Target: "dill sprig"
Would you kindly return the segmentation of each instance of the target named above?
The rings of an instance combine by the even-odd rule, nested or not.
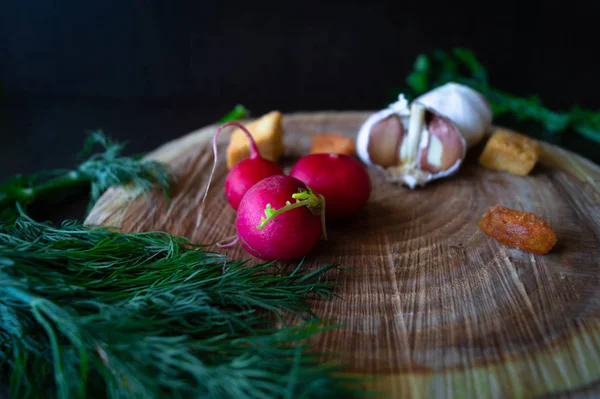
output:
[[[88,211],[99,198],[103,192],[112,186],[131,184],[141,193],[145,193],[152,188],[158,186],[167,196],[170,182],[174,176],[169,174],[167,165],[155,161],[142,159],[138,157],[129,157],[121,155],[126,144],[113,141],[104,134],[102,129],[89,134],[78,157],[82,162],[73,170],[61,169],[39,172],[28,176],[17,175],[0,185],[0,220],[14,219],[16,203],[23,206],[55,197],[65,196],[81,189],[89,187],[90,193]],[[227,114],[220,119],[220,123],[237,120],[247,117],[249,113],[244,106],[238,104]],[[102,151],[96,153],[97,148]]]
[[[561,111],[555,111],[546,107],[538,96],[518,96],[492,87],[489,82],[486,68],[480,62],[472,51],[464,48],[455,48],[451,53],[439,49],[434,51],[431,55],[421,54],[417,57],[412,71],[407,77],[406,81],[409,86],[412,95],[416,96],[452,80],[469,86],[481,92],[487,99],[491,106],[495,117],[505,115],[514,118],[518,121],[528,121],[541,124],[551,137],[557,132],[570,129],[591,140],[600,143],[600,111],[586,110],[574,105],[569,110]]]
[[[300,264],[291,271],[277,269],[273,263],[250,265],[242,261],[234,261],[181,238],[160,232],[121,233],[102,228],[89,228],[71,220],[59,227],[37,222],[22,213],[14,223],[0,225],[0,374],[9,385],[12,397],[171,397],[257,398],[276,397],[328,397],[351,394],[334,364],[319,364],[317,354],[308,353],[307,338],[330,327],[315,321],[307,298],[331,299],[334,294],[326,277],[332,266],[311,270]],[[276,329],[271,327],[274,315],[281,320],[290,312],[306,320],[304,324]]]
[[[0,211],[13,207],[15,204],[28,205],[36,201],[47,200],[56,196],[67,194],[90,186],[90,207],[97,201],[101,194],[111,186],[117,185],[132,184],[141,192],[145,192],[155,186],[162,188],[166,194],[171,178],[166,165],[152,160],[145,160],[135,157],[121,156],[125,144],[113,141],[100,130],[90,133],[79,156],[83,160],[74,170],[62,169],[42,172],[27,176],[17,175],[0,186]],[[99,148],[101,152],[93,152]]]
[[[17,176],[0,187],[0,397],[7,386],[9,396],[16,398],[157,398],[162,397],[253,398],[347,397],[363,393],[355,384],[358,380],[341,375],[336,364],[319,362],[321,354],[310,352],[309,337],[335,327],[317,320],[310,307],[309,300],[329,300],[336,296],[326,274],[335,266],[327,266],[311,270],[301,263],[291,270],[272,263],[253,265],[208,251],[206,246],[192,244],[187,239],[162,232],[123,233],[107,228],[84,226],[75,221],[66,221],[60,226],[35,221],[24,213],[22,206],[69,194],[74,189],[91,187],[91,205],[109,186],[130,183],[142,193],[156,186],[167,190],[170,178],[165,166],[159,163],[121,156],[123,145],[111,141],[98,131],[89,136],[81,156],[86,158],[76,169],[45,172],[26,177]],[[238,107],[224,118],[231,121],[247,114],[244,107]],[[293,315],[304,321],[297,325],[285,325],[286,315]],[[91,153],[99,145],[104,152]]]

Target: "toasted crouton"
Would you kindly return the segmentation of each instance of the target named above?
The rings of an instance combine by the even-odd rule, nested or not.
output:
[[[244,125],[250,132],[256,143],[262,157],[272,161],[277,162],[284,152],[283,137],[282,114],[278,111],[272,111],[258,119]],[[236,129],[232,134],[227,151],[227,161],[229,170],[240,161],[250,156],[248,137],[240,129]]]
[[[479,163],[483,166],[493,170],[506,171],[512,174],[523,176],[529,174],[537,162],[540,154],[540,145],[536,140],[516,132],[510,130],[497,128],[488,141],[479,159]]]
[[[333,153],[351,156],[356,155],[356,150],[355,143],[352,139],[337,133],[325,133],[321,134],[316,134],[311,137],[311,154],[318,153]]]

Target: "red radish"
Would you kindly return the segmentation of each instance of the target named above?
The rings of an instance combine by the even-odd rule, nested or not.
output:
[[[281,175],[275,175],[262,180],[250,188],[242,200],[238,209],[236,223],[237,232],[241,245],[252,255],[263,260],[270,261],[276,260],[289,261],[301,258],[314,247],[323,231],[325,238],[324,219],[323,209],[325,204],[323,197],[316,194],[302,182],[292,177]]]
[[[244,195],[253,185],[267,177],[275,175],[283,175],[283,170],[273,162],[256,155],[253,159],[252,156],[239,162],[229,173],[225,181],[225,191],[227,199],[231,206],[237,210],[241,200]]]
[[[226,178],[225,183],[225,191],[226,197],[230,205],[237,211],[241,200],[244,195],[253,185],[267,177],[275,175],[283,175],[283,171],[278,165],[271,161],[261,157],[257,146],[251,134],[242,124],[235,122],[228,122],[219,127],[213,138],[214,163],[204,197],[205,200],[217,163],[217,138],[220,132],[226,127],[233,126],[242,130],[248,137],[250,144],[250,157],[239,162],[231,169]]]
[[[346,217],[354,214],[364,206],[368,200],[371,190],[371,183],[370,178],[363,164],[354,158],[346,155],[321,153],[323,154],[312,154],[301,158],[292,168],[290,176],[297,178],[316,192],[323,195],[327,201],[326,210],[327,217],[332,219]]]

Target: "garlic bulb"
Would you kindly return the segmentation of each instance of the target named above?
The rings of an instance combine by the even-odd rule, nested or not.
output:
[[[418,97],[415,101],[451,120],[459,129],[467,143],[468,149],[480,142],[486,131],[490,128],[492,120],[492,112],[490,107],[483,95],[467,86],[461,84],[450,82]]]
[[[419,97],[409,105],[402,93],[398,100],[387,108],[372,115],[361,126],[357,139],[357,153],[365,163],[377,165],[385,169],[388,176],[391,180],[403,182],[412,188],[425,185],[427,182],[453,174],[458,170],[466,154],[467,149],[479,143],[486,131],[491,128],[492,114],[491,109],[484,96],[469,87],[456,83],[447,83]]]
[[[361,126],[357,139],[357,153],[364,163],[377,165],[385,169],[389,178],[394,181],[402,181],[411,188],[424,185],[429,181],[449,175],[457,171],[466,154],[466,143],[459,130],[451,121],[419,103],[415,102],[409,105],[404,96],[400,95],[398,100],[387,108],[372,115]]]

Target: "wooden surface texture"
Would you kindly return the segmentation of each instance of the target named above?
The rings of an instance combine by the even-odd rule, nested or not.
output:
[[[330,274],[339,285],[336,291],[344,300],[314,303],[314,311],[321,317],[345,324],[345,328],[322,334],[315,340],[316,350],[336,353],[335,358],[343,363],[349,373],[376,375],[373,386],[393,397],[501,398],[506,397],[600,397],[600,168],[585,159],[561,149],[543,143],[543,157],[530,176],[520,177],[485,169],[476,163],[482,146],[472,149],[458,174],[413,191],[385,180],[383,173],[374,167],[369,169],[374,188],[367,207],[353,219],[328,225],[329,240],[318,245],[305,261],[306,268],[333,263],[353,269]],[[228,206],[223,191],[227,134],[221,136],[219,161],[207,200],[201,202],[213,158],[209,143],[216,126],[210,126],[159,147],[149,157],[169,163],[178,178],[169,204],[160,193],[152,193],[149,200],[126,188],[112,188],[102,197],[88,217],[87,224],[115,226],[125,231],[164,230],[199,243],[216,242],[235,234],[235,212]],[[495,204],[532,212],[546,220],[558,235],[558,243],[548,255],[535,255],[501,245],[481,232],[476,224],[487,208]],[[296,159],[308,153],[311,133],[340,132],[353,138],[369,112],[325,112],[284,115],[286,156],[282,163],[287,171]],[[233,258],[249,257],[238,245],[224,251]]]

